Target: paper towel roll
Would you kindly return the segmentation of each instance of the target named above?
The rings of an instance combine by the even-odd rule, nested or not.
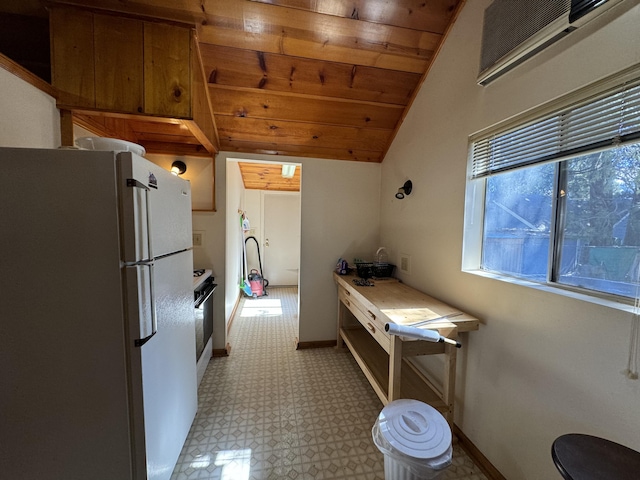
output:
[[[385,331],[390,334],[414,339],[430,341],[431,342],[444,342],[453,345],[457,348],[461,348],[461,344],[455,340],[441,336],[438,331],[408,326],[399,325],[394,323],[385,323]]]
[[[435,342],[441,342],[441,336],[438,331],[407,326],[400,325],[393,323],[385,323],[385,331],[391,334],[410,338]]]

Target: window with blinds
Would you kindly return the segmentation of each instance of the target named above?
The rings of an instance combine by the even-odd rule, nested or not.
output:
[[[598,149],[631,141],[640,138],[640,79],[632,83],[621,85],[592,99],[574,105],[527,125],[477,140],[472,145],[472,155],[471,177],[478,178],[529,165],[566,158]]]
[[[586,89],[587,93],[558,101],[559,108],[543,106],[538,113],[529,111],[524,118],[473,137],[470,143],[469,168],[468,208],[465,214],[465,247],[463,262],[467,270],[480,270],[581,292],[596,296],[615,297],[624,302],[635,296],[640,277],[640,71],[632,79],[627,75],[621,82],[606,82],[598,88]],[[467,257],[472,251],[478,252],[471,263]]]

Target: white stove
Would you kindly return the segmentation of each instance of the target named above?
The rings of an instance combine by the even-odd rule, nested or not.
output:
[[[194,290],[204,283],[206,279],[212,276],[212,269],[197,269],[193,271],[193,286]]]
[[[213,341],[212,337],[213,329],[213,295],[217,285],[213,282],[212,269],[194,269],[193,274],[194,302],[195,336],[196,350],[197,377],[199,386],[213,351]]]

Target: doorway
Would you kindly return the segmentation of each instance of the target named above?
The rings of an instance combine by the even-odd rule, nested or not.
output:
[[[301,221],[301,164],[295,164],[295,178],[297,185],[294,191],[279,191],[271,188],[276,182],[282,184],[283,180],[273,177],[275,171],[284,178],[283,164],[251,159],[227,158],[226,193],[226,203],[227,227],[226,235],[227,269],[226,277],[234,298],[227,297],[227,312],[238,314],[238,304],[247,295],[238,288],[234,288],[235,284],[243,278],[242,260],[243,256],[242,245],[246,246],[247,274],[253,269],[261,270],[261,275],[269,282],[266,290],[267,296],[261,297],[270,300],[269,287],[295,287],[296,297],[299,299],[300,255]],[[250,220],[246,232],[238,226],[238,214],[243,214]],[[298,325],[296,322],[295,342],[297,345],[298,335]],[[263,181],[263,187],[257,189],[255,185],[259,181]],[[243,244],[244,239],[254,237],[256,241],[250,240]],[[299,300],[295,309],[299,313]],[[228,324],[227,336],[230,332],[230,324]],[[234,318],[227,318],[231,322]]]

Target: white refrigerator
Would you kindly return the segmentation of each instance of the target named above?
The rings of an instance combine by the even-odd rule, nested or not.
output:
[[[97,151],[0,148],[0,413],[0,477],[13,479],[169,480],[196,412],[197,394],[194,329],[191,203],[190,184],[135,154]]]

